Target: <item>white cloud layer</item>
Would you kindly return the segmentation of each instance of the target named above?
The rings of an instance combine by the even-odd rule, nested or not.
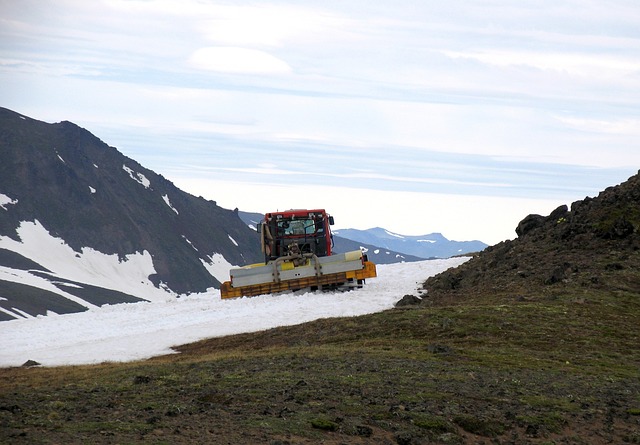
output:
[[[640,165],[638,118],[640,114],[640,10],[632,1],[580,2],[575,0],[505,1],[394,2],[336,1],[230,2],[159,0],[112,0],[97,2],[29,0],[0,3],[0,105],[40,120],[76,122],[136,160],[178,182],[186,178],[187,191],[254,212],[283,208],[287,196],[302,187],[334,194],[324,205],[343,209],[333,214],[361,229],[377,224],[378,218],[362,211],[362,203],[385,197],[385,205],[404,202],[407,207],[395,206],[393,215],[403,222],[388,228],[417,234],[433,230],[464,239],[498,240],[513,237],[514,221],[532,212],[581,199],[636,173]],[[438,209],[411,219],[413,207],[405,197],[417,195]],[[258,197],[249,203],[235,190],[251,190]],[[493,213],[508,208],[511,214],[498,224]],[[261,194],[260,187],[280,189],[281,194]],[[464,219],[476,221],[475,225],[451,229]]]
[[[260,50],[235,47],[207,47],[198,49],[191,55],[190,60],[191,64],[197,68],[226,73],[272,74],[273,73],[286,73],[292,71],[287,63],[268,53]]]

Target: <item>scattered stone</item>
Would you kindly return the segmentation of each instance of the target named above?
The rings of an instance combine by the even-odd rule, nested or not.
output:
[[[402,431],[404,432],[400,432],[396,433],[395,438],[397,444],[400,445],[411,445],[412,442],[414,437],[410,432]]]
[[[155,424],[161,421],[161,418],[158,416],[150,416],[146,421],[146,423],[150,425]]]
[[[135,384],[146,384],[150,382],[151,380],[152,379],[148,376],[140,375],[134,377],[133,382]]]
[[[364,425],[360,425],[356,426],[356,433],[358,436],[365,437],[371,437],[373,433],[373,429],[371,427]]]
[[[545,217],[535,214],[530,214],[523,219],[518,225],[515,230],[518,237],[525,235],[531,231],[543,225],[545,220]]]
[[[434,344],[429,344],[427,347],[427,351],[433,354],[449,354],[453,352],[452,348],[446,345]]]
[[[551,285],[562,281],[565,277],[564,267],[558,267],[553,270],[551,274],[544,282],[547,285]]]
[[[402,297],[397,303],[396,301],[395,307],[400,307],[413,305],[417,305],[421,303],[422,299],[413,295],[407,294]]]
[[[20,407],[19,406],[14,404],[15,405],[0,405],[0,411],[8,411],[12,413],[13,414],[18,413],[22,411]]]
[[[605,265],[605,270],[608,271],[615,271],[624,270],[625,268],[626,267],[622,264],[618,263],[610,263]]]
[[[33,360],[27,360],[26,362],[22,364],[22,367],[30,367],[41,366],[41,363],[38,362]]]
[[[610,227],[603,229],[599,231],[599,235],[603,238],[612,240],[621,239],[625,238],[633,234],[635,230],[633,223],[624,218],[620,217],[613,221]]]
[[[568,209],[568,205],[561,205],[553,211],[552,211],[547,219],[553,221],[557,223],[562,223],[567,222]]]

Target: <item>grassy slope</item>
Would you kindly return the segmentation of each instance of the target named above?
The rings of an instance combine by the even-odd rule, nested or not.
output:
[[[640,443],[640,301],[636,293],[565,288],[559,296],[517,299],[506,305],[504,296],[476,295],[454,304],[437,303],[354,318],[325,320],[258,333],[208,340],[179,348],[182,353],[137,363],[43,369],[0,369],[0,440],[4,443],[294,443],[493,443]]]

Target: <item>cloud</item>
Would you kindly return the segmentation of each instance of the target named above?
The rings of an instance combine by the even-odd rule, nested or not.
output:
[[[222,180],[190,176],[169,176],[177,186],[209,199],[226,208],[238,208],[243,211],[266,212],[291,208],[325,208],[336,217],[336,228],[352,228],[365,229],[373,227],[383,227],[394,232],[409,235],[422,235],[434,232],[440,232],[450,239],[459,240],[479,239],[491,244],[515,237],[515,228],[520,220],[530,213],[548,214],[563,202],[547,199],[504,198],[477,195],[472,197],[464,195],[367,189],[360,187],[357,181],[351,187],[311,184],[299,180],[295,187],[272,181],[236,181],[228,179]]]
[[[571,127],[584,132],[598,133],[602,133],[614,135],[625,135],[632,136],[636,138],[640,138],[640,120],[631,118],[619,119],[589,119],[572,117],[556,116],[557,120]]]
[[[190,64],[196,68],[225,73],[252,74],[283,74],[291,72],[291,67],[284,61],[266,52],[260,50],[236,47],[207,47],[196,50],[189,59]]]
[[[609,3],[546,0],[511,3],[502,1],[398,2],[314,2],[308,1],[110,0],[83,3],[76,0],[0,1],[0,94],[5,106],[35,118],[49,121],[72,120],[150,168],[169,176],[182,168],[187,176],[253,183],[278,181],[284,189],[297,189],[301,181],[311,187],[333,186],[328,192],[351,198],[351,207],[343,212],[360,213],[354,200],[382,196],[381,192],[418,193],[414,199],[428,201],[427,193],[478,197],[575,199],[626,179],[640,164],[638,121],[640,97],[640,65],[636,56],[640,10],[627,0],[613,0]],[[282,195],[257,194],[278,208]],[[245,207],[238,192],[224,205]],[[349,193],[354,187],[370,190],[368,196]],[[225,190],[214,190],[210,198],[222,200]]]
[[[513,66],[526,66],[542,70],[550,70],[568,73],[575,76],[612,77],[631,74],[640,70],[640,62],[636,59],[597,54],[584,54],[565,52],[512,51],[496,50],[484,50],[486,51],[468,52],[442,51],[446,56],[453,58],[464,58],[477,60],[483,63],[504,67]]]

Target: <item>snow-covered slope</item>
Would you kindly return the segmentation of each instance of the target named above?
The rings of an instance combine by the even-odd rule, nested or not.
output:
[[[273,327],[297,324],[321,318],[360,315],[390,309],[403,295],[416,292],[421,283],[428,277],[465,262],[467,257],[378,266],[378,278],[368,280],[364,288],[344,293],[295,293],[228,300],[221,300],[218,290],[182,297],[115,305],[94,306],[81,313],[43,316],[0,322],[0,366],[18,366],[29,360],[34,360],[46,366],[98,363],[108,361],[131,361],[173,352],[170,347],[207,338],[268,329]]]
[[[48,124],[0,107],[0,268],[0,308],[0,321],[13,319],[18,314],[37,315],[49,312],[64,313],[78,312],[94,305],[161,299],[173,295],[205,292],[228,278],[217,273],[221,258],[235,265],[251,264],[261,258],[257,233],[245,226],[234,211],[221,208],[213,201],[191,195],[181,190],[161,175],[145,167],[71,122]]]
[[[17,231],[20,241],[13,240],[9,237],[0,236],[0,247],[17,253],[41,265],[51,273],[35,275],[29,271],[24,271],[26,276],[30,275],[34,277],[28,281],[38,288],[38,280],[53,291],[63,295],[64,291],[56,287],[63,280],[70,280],[138,296],[151,301],[163,299],[175,294],[168,289],[155,287],[148,277],[156,273],[151,256],[147,251],[128,255],[121,261],[117,254],[107,255],[90,248],[83,248],[81,252],[76,252],[61,239],[50,235],[46,229],[37,220],[34,222],[22,222]],[[0,279],[25,283],[25,281],[14,274],[10,268],[0,266]],[[93,305],[74,295],[73,300],[86,307],[93,307]],[[52,282],[44,277],[55,277]],[[67,287],[82,287],[78,283],[72,286]]]
[[[0,320],[9,320],[17,318],[31,318],[38,315],[80,312],[104,305],[145,300],[154,302],[174,299],[179,296],[161,282],[157,288],[149,278],[157,274],[150,253],[146,250],[121,257],[116,254],[105,254],[88,247],[75,251],[63,240],[50,234],[36,219],[34,222],[22,222],[17,230],[18,240],[0,234],[0,251],[22,257],[25,264],[22,268],[0,265],[0,282],[4,283],[0,296]],[[221,282],[227,279],[231,264],[218,253],[200,260],[210,274]]]

